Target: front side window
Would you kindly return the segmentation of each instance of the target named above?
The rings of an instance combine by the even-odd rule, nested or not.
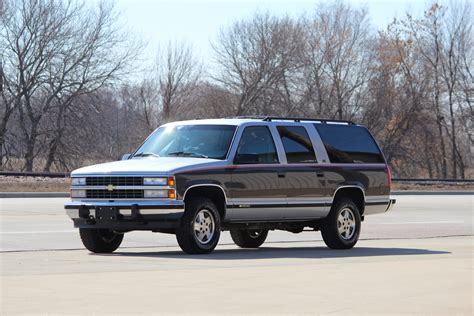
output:
[[[159,157],[190,157],[220,159],[225,159],[235,132],[236,126],[226,125],[179,125],[175,126],[169,126],[160,128],[146,140],[144,144],[140,147],[134,155],[134,157],[154,156]]]
[[[305,128],[301,126],[278,126],[277,128],[282,141],[288,163],[309,163],[316,162],[316,158],[314,150],[311,141],[307,132]]]
[[[278,163],[276,148],[271,134],[267,126],[250,126],[245,128],[242,134],[234,162],[237,164],[255,164]]]

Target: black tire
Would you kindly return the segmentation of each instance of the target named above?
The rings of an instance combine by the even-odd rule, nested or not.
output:
[[[204,198],[194,198],[186,202],[186,207],[184,215],[181,219],[180,226],[176,232],[176,236],[179,246],[185,253],[192,254],[207,254],[213,251],[219,242],[221,227],[220,216],[216,206],[210,199]],[[203,214],[205,222],[204,224],[199,225],[199,214]],[[212,220],[212,224],[208,222]]]
[[[361,220],[360,211],[356,204],[352,200],[345,198],[341,198],[334,202],[334,203],[329,214],[322,223],[321,228],[321,233],[324,241],[327,246],[332,249],[349,249],[354,247],[358,240],[361,229]],[[339,217],[342,212],[341,216],[346,221],[339,221]],[[351,230],[350,225],[351,222],[356,225]],[[343,215],[348,215],[347,220]],[[340,232],[339,227],[342,231],[346,228],[344,232]]]
[[[81,239],[84,246],[90,251],[96,253],[111,253],[117,249],[121,245],[124,235],[116,233],[112,231],[105,229],[98,229],[80,228],[79,230]]]
[[[266,239],[268,234],[268,230],[230,230],[231,237],[236,245],[242,248],[258,248],[264,243]]]

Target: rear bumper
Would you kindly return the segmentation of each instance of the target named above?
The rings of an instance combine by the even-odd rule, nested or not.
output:
[[[386,212],[390,211],[394,206],[396,203],[396,199],[391,198],[389,201],[389,203],[387,207]]]
[[[184,212],[184,205],[183,201],[117,201],[113,202],[103,201],[72,201],[65,204],[66,214],[73,220],[75,227],[82,228],[102,228],[121,231],[142,230],[155,230],[176,228]]]

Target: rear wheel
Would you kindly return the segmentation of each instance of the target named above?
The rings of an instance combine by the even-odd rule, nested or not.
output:
[[[242,248],[258,248],[264,243],[266,239],[268,234],[268,230],[260,230],[230,230],[231,237],[235,244]]]
[[[84,246],[90,251],[96,253],[110,253],[114,251],[119,247],[123,240],[124,235],[116,233],[112,231],[105,229],[100,229],[80,228],[79,230],[81,239]]]
[[[212,252],[217,245],[220,237],[221,226],[219,213],[215,205],[211,200],[204,198],[194,198],[186,203],[186,209],[181,221],[180,226],[176,234],[176,237],[179,245],[183,251],[189,254],[206,254]]]
[[[345,198],[341,198],[333,204],[333,206],[327,218],[322,222],[321,230],[322,236],[325,243],[329,248],[336,249],[349,249],[355,246],[358,240],[361,228],[361,222],[360,211],[357,206],[352,200]]]

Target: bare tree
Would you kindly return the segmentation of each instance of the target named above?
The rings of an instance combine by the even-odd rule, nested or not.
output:
[[[160,102],[159,106],[161,115],[161,121],[166,122],[170,120],[177,114],[181,107],[185,106],[189,100],[194,88],[199,81],[202,71],[202,67],[193,54],[191,46],[184,43],[171,43],[170,41],[166,50],[158,52],[156,62],[155,79],[159,86],[160,98]]]
[[[298,58],[301,47],[301,31],[298,25],[288,17],[279,18],[272,16],[268,14],[256,14],[250,19],[234,23],[231,27],[221,30],[217,41],[213,46],[216,56],[216,61],[220,68],[220,73],[213,78],[232,93],[240,96],[234,109],[236,115],[265,113],[269,114],[280,111],[272,107],[277,87],[283,85],[284,89],[289,73],[299,66],[301,62]],[[290,99],[286,97],[287,104]]]
[[[9,2],[10,18],[3,21],[5,30],[2,34],[1,40],[6,49],[4,53],[6,62],[5,69],[6,86],[9,93],[18,104],[20,124],[26,146],[25,153],[25,170],[33,169],[33,162],[38,152],[37,143],[39,137],[48,134],[48,152],[44,169],[49,171],[65,129],[65,118],[73,109],[74,101],[78,96],[95,91],[109,82],[120,77],[135,58],[137,49],[115,25],[117,17],[111,4],[101,3],[96,7],[91,8],[80,2],[72,0],[67,2],[52,0],[24,0]],[[55,118],[47,122],[43,121],[47,114]]]
[[[339,1],[330,5],[320,5],[310,17],[305,19],[306,39],[307,46],[306,51],[306,82],[308,94],[313,98],[312,102],[317,112],[333,117],[351,119],[356,115],[362,105],[362,95],[370,73],[368,70],[370,63],[369,53],[371,40],[369,26],[367,18],[367,12],[364,8],[357,9]]]
[[[160,120],[159,105],[161,96],[158,83],[148,78],[137,84],[128,83],[122,86],[118,95],[120,99],[118,103],[124,108],[133,113],[136,113],[139,119],[141,124],[148,133],[152,132],[159,124]]]

